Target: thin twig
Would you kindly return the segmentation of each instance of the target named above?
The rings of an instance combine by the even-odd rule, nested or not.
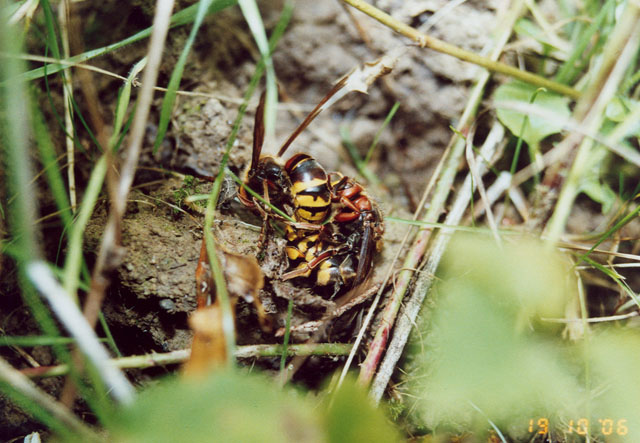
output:
[[[8,25],[13,25],[17,23],[21,20],[26,17],[29,22],[32,16],[40,2],[37,0],[27,0],[15,11],[8,21]]]
[[[526,198],[520,188],[513,185],[512,175],[506,171],[502,171],[494,182],[487,190],[487,194],[488,204],[492,206],[495,202],[499,200],[504,193],[508,191],[510,200],[522,218],[526,222],[529,218],[529,211],[527,205]],[[478,219],[484,213],[485,207],[485,203],[481,202],[474,207],[474,212],[465,219],[465,225],[471,219]],[[531,169],[532,173],[535,170]]]
[[[615,315],[611,316],[595,317],[587,318],[586,321],[588,323],[597,323],[604,322],[617,321],[626,319],[634,317],[640,315],[639,311],[635,311],[625,314]],[[583,322],[582,318],[569,319],[563,318],[547,318],[541,317],[540,320],[552,323],[566,323]]]
[[[67,70],[72,67],[80,69],[84,69],[108,76],[126,82],[128,78],[108,70],[84,63],[80,62],[37,55],[25,54],[10,55],[5,52],[0,51],[0,58],[8,58],[39,62],[51,64],[56,64],[66,66],[63,70]],[[176,90],[176,94],[184,96],[210,98],[218,100],[221,102],[240,105],[244,102],[242,98],[232,97],[217,93],[198,91],[194,91]],[[290,103],[278,102],[276,109],[295,112],[309,112],[316,106],[313,104]],[[167,92],[168,88],[158,86],[154,86],[154,91],[163,92]],[[252,104],[248,108],[255,108],[257,104]],[[139,82],[136,81],[135,86],[140,86]]]

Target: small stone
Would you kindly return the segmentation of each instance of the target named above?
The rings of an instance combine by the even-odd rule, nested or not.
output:
[[[160,307],[165,310],[170,312],[175,310],[176,306],[174,302],[170,299],[163,299],[159,301],[159,303]]]

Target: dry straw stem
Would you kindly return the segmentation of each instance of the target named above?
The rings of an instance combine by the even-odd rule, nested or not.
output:
[[[502,244],[500,237],[498,233],[498,229],[485,188],[477,162],[473,153],[473,140],[475,133],[475,125],[474,125],[467,136],[465,153],[470,173],[473,180],[473,186],[477,187],[482,201],[487,209],[487,220],[492,233],[497,244],[501,246]],[[496,124],[493,129],[500,128],[502,125]],[[501,139],[504,135],[504,131],[501,131]]]
[[[435,239],[426,265],[418,277],[413,293],[406,304],[403,313],[399,318],[395,332],[379,371],[372,384],[370,392],[375,401],[379,401],[385,389],[398,361],[420,310],[425,297],[433,282],[435,273],[449,241],[456,229],[450,228],[442,228]],[[471,201],[479,180],[473,178],[485,176],[489,169],[487,163],[483,162],[478,165],[474,174],[469,172],[459,190],[444,223],[445,225],[454,226],[459,224]],[[504,129],[501,124],[495,122],[480,151],[481,158],[498,160],[493,158],[499,145],[504,139]]]
[[[20,372],[15,369],[3,359],[0,357],[0,381],[9,385],[30,401],[36,404],[61,423],[66,426],[73,432],[93,440],[96,436],[86,425],[75,416],[65,407],[59,403],[49,395],[42,391],[30,380]]]
[[[397,275],[392,293],[382,315],[381,326],[377,331],[359,375],[359,382],[366,385],[371,382],[384,352],[396,317],[414,274],[412,270],[419,266],[425,254],[432,232],[432,228],[424,227],[418,230],[417,236],[402,266],[402,271]],[[437,184],[428,211],[421,220],[431,223],[435,222],[443,211],[455,177],[457,169],[465,150],[465,141],[455,134],[437,167],[423,195],[414,217],[416,221],[437,179]],[[428,272],[420,278],[428,280],[428,284],[422,286],[421,290],[415,289],[405,310],[393,335],[393,339],[386,353],[384,363],[377,376],[371,390],[372,397],[379,400],[401,355],[431,280],[432,276]],[[516,1],[504,17],[489,56],[490,60],[497,60],[510,36],[515,22],[524,10],[522,1]],[[457,129],[460,133],[469,127],[475,116],[484,93],[484,89],[490,77],[489,71],[483,71],[478,77],[478,81],[470,94],[470,98],[461,118]],[[432,259],[436,268],[441,257],[436,254]],[[392,270],[391,266],[387,272],[386,281],[390,277]],[[400,247],[402,249],[409,235],[408,233]],[[379,293],[371,309],[375,308]]]
[[[92,276],[91,287],[84,309],[84,314],[91,327],[95,326],[106,289],[109,283],[108,274],[120,264],[122,253],[120,245],[120,224],[125,211],[127,198],[133,179],[137,164],[157,78],[166,36],[173,7],[173,0],[159,0],[157,4],[150,44],[147,58],[148,62],[144,72],[135,115],[132,124],[129,146],[126,152],[126,160],[121,170],[120,179],[111,196],[112,202],[109,216]]]
[[[484,57],[425,34],[399,21],[382,11],[362,0],[342,0],[346,3],[354,7],[392,29],[416,42],[422,47],[429,48],[455,57],[461,60],[470,62],[476,65],[481,66],[493,72],[498,72],[534,85],[542,87],[573,98],[580,98],[580,92],[566,85],[555,82],[545,78],[500,62],[496,59]]]
[[[65,144],[66,142],[67,166],[67,176],[69,192],[69,198],[71,206],[71,210],[75,213],[77,204],[75,176],[75,150],[73,136],[74,131],[72,118],[71,103],[73,91],[73,87],[71,70],[67,70],[63,74],[64,119],[66,131]],[[68,27],[69,17],[68,0],[60,2],[59,9],[59,19],[64,58],[70,58],[70,52],[68,34]]]

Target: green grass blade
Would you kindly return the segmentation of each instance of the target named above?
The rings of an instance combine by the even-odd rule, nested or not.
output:
[[[52,9],[50,4],[48,0],[41,0],[42,8],[44,12],[45,24],[47,31],[47,44],[51,49],[55,58],[61,59],[61,54],[60,52],[58,38],[56,30],[56,21],[53,15]]]
[[[285,329],[282,348],[282,353],[280,361],[280,372],[282,376],[282,379],[286,381],[286,372],[285,374],[286,361],[288,354],[288,350],[291,328],[291,321],[293,306],[293,297],[289,299],[285,324]]]
[[[119,358],[123,356],[119,349],[111,332],[103,312],[99,312],[98,318],[101,326],[105,335],[105,340],[107,344],[113,353]]]
[[[60,437],[62,438],[62,441],[75,441],[79,438],[68,429],[67,425],[63,423],[42,407],[34,402],[28,397],[16,389],[10,384],[0,380],[0,391],[3,393],[22,409]]]
[[[18,223],[21,231],[32,231],[25,236],[22,232],[14,233],[13,239],[21,253],[18,261],[21,277],[20,283],[23,291],[23,297],[30,308],[41,329],[46,336],[52,337],[61,336],[49,311],[33,289],[25,274],[24,264],[39,258],[38,246],[32,245],[35,228],[34,222],[36,218],[34,209],[25,210],[25,205],[33,204],[33,199],[17,198],[12,206],[9,216],[17,219],[11,224]],[[7,126],[13,129],[9,132],[12,142],[5,145],[9,151],[7,157],[10,182],[14,182],[10,188],[10,195],[21,193],[28,195],[32,194],[29,169],[26,158],[28,153],[25,134],[20,135],[17,131],[24,131],[23,125],[27,125],[29,121],[27,109],[21,112],[21,108],[27,106],[27,101],[23,99],[25,84],[19,81],[15,75],[7,75],[2,77],[11,79],[3,83],[7,98],[6,103],[12,103],[12,109],[17,111],[9,114],[9,118],[18,121],[8,121]],[[103,404],[98,404],[94,395],[93,390],[89,390],[79,376],[74,366],[71,374],[83,397],[101,420],[107,415],[107,411]],[[53,343],[53,351],[61,361],[69,364],[72,359],[66,347]],[[38,129],[42,143],[42,133],[47,133],[46,128],[39,115],[34,118],[34,124]],[[5,64],[10,67],[22,62],[15,59]],[[20,105],[13,104],[16,97],[20,97]],[[6,42],[11,39],[1,39]],[[21,72],[19,68],[10,74],[16,71]],[[45,148],[45,158],[47,149]],[[94,389],[98,386],[94,384]]]
[[[134,65],[130,72],[126,82],[121,89],[119,95],[116,107],[114,123],[114,127],[109,144],[109,148],[113,151],[120,137],[125,116],[127,110],[130,102],[131,92],[133,81],[146,65],[147,59],[145,56],[144,58]]]
[[[610,238],[612,234],[619,230],[624,226],[635,218],[640,214],[640,205],[631,212],[625,216],[612,227],[604,233],[601,237],[587,252],[580,256],[576,263],[576,266],[580,264],[582,261],[587,259],[590,255],[598,246],[609,238]]]
[[[74,145],[81,151],[85,153],[86,152],[82,145],[78,140],[77,137],[73,137],[71,134],[67,134],[65,125],[63,120],[57,112],[51,92],[47,72],[47,66],[46,63],[44,67],[45,73],[44,80],[47,96],[50,104],[50,108],[60,128],[68,137],[72,137],[74,141]],[[102,151],[102,148],[94,135],[92,130],[87,123],[75,100],[71,99],[70,103],[74,110],[75,115],[78,117],[82,125],[87,132],[87,134],[94,144]],[[75,130],[73,135],[76,135]]]
[[[635,293],[615,270],[609,268],[593,260],[588,257],[580,257],[580,261],[584,261],[600,271],[616,282],[631,299],[631,303],[632,302],[640,308],[640,301]]]
[[[5,109],[13,110],[4,114],[0,124],[2,128],[0,132],[6,165],[6,177],[7,195],[36,195],[31,178],[32,176],[27,138],[29,123],[29,104],[24,83],[18,79],[19,73],[24,72],[23,61],[11,55],[20,53],[21,43],[20,32],[13,26],[0,26],[0,51],[10,55],[6,63],[0,63],[0,78],[2,82],[0,88],[0,101]],[[12,243],[19,252],[16,256],[19,273],[19,283],[25,303],[30,309],[43,334],[50,337],[60,336],[59,331],[49,311],[33,288],[26,275],[26,267],[29,262],[39,259],[41,253],[36,242],[36,226],[34,222],[37,217],[35,198],[16,198],[8,209],[9,226],[12,238]],[[53,349],[57,357],[64,363],[71,363],[70,353],[62,346],[54,344]],[[82,386],[76,371],[72,374],[80,386]]]
[[[30,101],[31,107],[32,122],[33,132],[41,161],[44,168],[46,178],[61,218],[65,231],[72,225],[72,214],[70,208],[70,204],[64,180],[60,171],[60,166],[58,163],[55,147],[50,137],[48,128],[36,100],[32,97]]]
[[[235,348],[235,333],[233,325],[233,317],[224,277],[216,251],[212,233],[212,228],[219,195],[226,172],[230,153],[236,139],[239,128],[250,98],[253,94],[264,70],[265,64],[262,59],[258,64],[245,93],[243,102],[238,111],[220,166],[220,170],[216,178],[208,200],[204,226],[204,239],[208,254],[208,258],[216,288],[216,293],[221,302],[223,316],[223,330],[228,353],[232,354]],[[291,17],[292,3],[286,2],[274,33],[270,40],[270,49],[274,48],[287,25]],[[230,360],[229,365],[233,366],[234,362]]]
[[[78,216],[70,232],[69,237],[68,251],[65,263],[64,270],[63,287],[70,297],[77,301],[77,292],[83,255],[82,254],[82,247],[84,232],[87,224],[90,218],[100,193],[107,169],[107,162],[105,156],[102,156],[96,164],[93,170],[79,209]]]
[[[244,183],[242,179],[241,179],[231,171],[232,170],[227,169],[226,174],[232,177],[235,182],[240,186],[244,188],[250,195],[263,204],[275,213],[282,217],[286,220],[294,224],[296,221],[284,212],[269,202],[264,199],[263,196],[253,190]]]
[[[575,77],[582,72],[585,72],[584,68],[587,63],[589,63],[590,57],[585,57],[586,51],[588,46],[593,44],[592,37],[601,30],[604,25],[605,20],[616,5],[616,0],[608,0],[602,7],[599,13],[589,27],[580,36],[574,47],[572,52],[569,57],[561,67],[556,75],[555,81],[560,83],[567,84],[575,80]]]
[[[351,139],[349,131],[346,125],[342,125],[339,129],[342,142],[358,171],[371,185],[379,185],[380,181],[378,179],[367,167],[365,161],[361,158],[355,145]]]
[[[395,102],[382,124],[376,133],[364,159],[364,163],[366,166],[369,162],[378,143],[380,137],[385,128],[386,128],[392,119],[399,108],[401,102]]]

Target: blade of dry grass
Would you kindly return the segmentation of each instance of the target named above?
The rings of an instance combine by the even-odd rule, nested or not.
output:
[[[238,0],[238,4],[247,23],[257,45],[265,65],[266,81],[266,96],[264,113],[265,139],[267,144],[272,144],[275,136],[275,127],[277,112],[278,96],[277,81],[268,40],[262,19],[255,0]]]
[[[498,228],[487,196],[479,167],[473,154],[473,140],[475,132],[475,125],[474,125],[467,136],[465,153],[470,173],[473,179],[472,186],[477,187],[482,201],[485,205],[488,223],[497,245],[501,246],[502,242],[498,233]],[[504,135],[504,131],[503,130],[501,139]]]
[[[375,400],[379,401],[398,360],[419,312],[423,301],[433,280],[435,272],[449,240],[456,228],[442,228],[434,240],[434,244],[430,249],[429,258],[425,267],[418,276],[414,290],[405,305],[402,314],[398,319],[393,338],[388,348],[387,353],[372,384],[370,393]],[[476,181],[470,172],[457,193],[456,198],[444,223],[447,226],[456,226],[465,212],[474,192]],[[496,124],[481,150],[482,157],[490,158],[497,144],[504,135],[502,125]],[[487,171],[487,165],[483,163],[477,172],[482,177]]]
[[[400,357],[427,293],[433,282],[435,273],[449,241],[455,230],[448,228],[444,228],[439,231],[430,250],[429,257],[425,266],[418,275],[414,290],[405,305],[402,316],[400,315],[385,357],[371,386],[370,393],[376,402],[379,401]],[[472,173],[469,172],[460,188],[445,220],[445,225],[455,225],[459,224],[473,196],[478,181],[472,179]],[[498,146],[504,138],[504,128],[497,121],[493,126],[480,151],[481,158],[493,159]],[[478,165],[477,174],[481,178],[489,169],[489,165],[483,162]],[[422,258],[414,257],[418,260]]]
[[[65,140],[67,159],[67,176],[69,197],[72,213],[75,213],[77,204],[75,176],[75,150],[73,136],[74,131],[72,117],[71,103],[73,91],[72,77],[71,70],[67,70],[63,76],[64,121],[66,132]],[[68,59],[70,56],[69,37],[68,39],[69,4],[68,0],[65,0],[59,3],[59,19],[61,38],[63,49],[64,58]]]

